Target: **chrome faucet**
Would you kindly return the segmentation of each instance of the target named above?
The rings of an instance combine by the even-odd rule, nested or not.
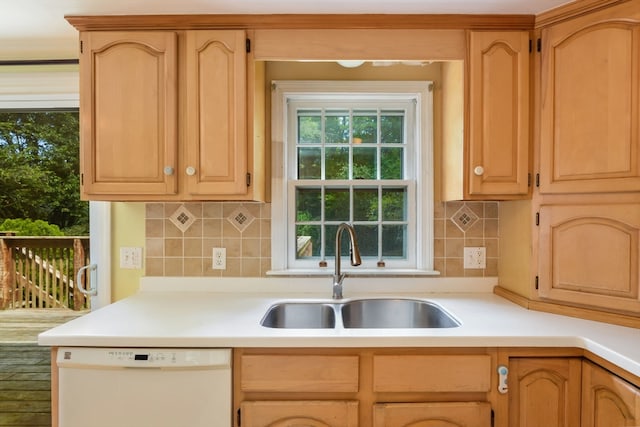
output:
[[[340,253],[341,247],[341,239],[342,233],[345,229],[348,233],[350,241],[350,259],[351,265],[356,266],[361,265],[361,259],[354,228],[350,225],[346,223],[341,223],[338,227],[335,240],[335,271],[333,277],[333,292],[332,299],[343,299],[342,289],[343,291],[342,283],[346,275],[341,273],[341,257]]]

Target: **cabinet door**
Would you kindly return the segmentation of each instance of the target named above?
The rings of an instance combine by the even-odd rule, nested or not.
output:
[[[512,358],[509,362],[509,427],[533,427],[540,426],[573,427],[579,425],[580,415],[581,365],[581,358]]]
[[[177,180],[174,171],[177,166],[177,37],[174,32],[157,32],[151,31],[117,32],[81,32],[82,51],[80,56],[81,180],[81,191],[83,198],[97,200],[125,196],[124,199],[142,199],[149,195],[175,194],[177,190]]]
[[[186,33],[186,138],[185,144],[186,158],[185,167],[187,192],[191,195],[241,195],[247,193],[247,116],[246,99],[247,94],[246,59],[246,39],[245,32],[241,30],[214,30],[210,31],[191,31]]]
[[[639,272],[640,256],[640,204],[588,204],[586,205],[554,205],[542,206],[539,213],[539,296],[545,298],[619,311],[636,312],[640,311],[640,276]]]
[[[640,190],[640,48],[640,1],[632,1],[584,17],[556,25],[542,31],[542,62],[541,83],[540,192],[545,193],[636,191]]]
[[[583,363],[582,416],[581,427],[608,427],[631,426],[640,425],[640,390],[632,385],[603,369],[586,361]]]
[[[467,167],[469,195],[520,195],[524,196],[528,195],[529,148],[529,33],[525,31],[511,32],[470,32],[469,45],[469,140]]]
[[[374,405],[374,427],[436,426],[441,427],[491,427],[491,407],[489,403],[483,402],[438,402],[436,403],[400,403],[378,404]]]
[[[354,401],[257,401],[253,402],[242,402],[241,407],[241,417],[242,427],[298,427],[302,426],[309,427],[356,427],[358,423],[358,403]]]

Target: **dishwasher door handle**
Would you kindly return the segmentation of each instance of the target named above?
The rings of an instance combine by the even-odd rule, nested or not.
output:
[[[98,292],[97,283],[97,264],[90,264],[79,268],[76,279],[76,286],[79,291],[86,296],[96,296]],[[82,279],[85,274],[85,270],[89,270],[91,274],[90,277],[90,282],[92,285],[89,289],[85,289],[82,285]]]

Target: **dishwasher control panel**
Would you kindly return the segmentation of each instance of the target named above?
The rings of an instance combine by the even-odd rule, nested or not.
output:
[[[156,362],[176,364],[177,362],[177,357],[176,352],[170,351],[160,351],[156,350],[152,351],[140,351],[120,350],[108,351],[108,358],[112,360],[127,361],[149,362],[151,363]]]
[[[87,366],[107,366],[132,368],[136,367],[147,368],[212,367],[231,367],[231,349],[186,349],[156,348],[152,349],[146,348],[80,348],[68,347],[58,349],[56,364],[60,367]]]

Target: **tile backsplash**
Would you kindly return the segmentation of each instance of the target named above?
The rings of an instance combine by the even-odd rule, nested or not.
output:
[[[149,276],[221,276],[254,277],[265,276],[271,265],[271,207],[270,203],[245,202],[195,202],[191,203],[147,203],[145,207],[145,274]],[[499,252],[498,219],[498,202],[448,202],[434,204],[434,267],[445,277],[496,276]],[[463,250],[465,246],[486,248],[486,269],[463,269]],[[215,247],[226,247],[226,270],[212,270],[212,252]]]

